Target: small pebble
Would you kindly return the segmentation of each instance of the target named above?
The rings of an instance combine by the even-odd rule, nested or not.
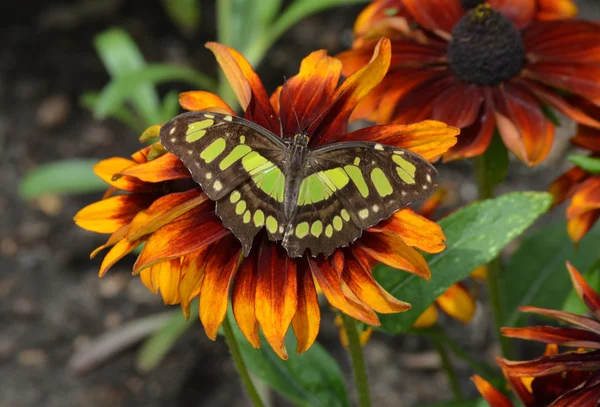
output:
[[[57,195],[46,194],[42,195],[35,200],[35,205],[45,214],[49,216],[56,216],[60,214],[63,207],[63,202],[61,198]]]
[[[43,128],[50,129],[58,127],[66,121],[70,113],[71,107],[69,99],[66,95],[53,95],[43,100],[36,112],[36,120],[39,126]]]
[[[19,363],[23,366],[35,367],[45,364],[47,357],[46,353],[40,349],[29,349],[19,352],[17,359]]]

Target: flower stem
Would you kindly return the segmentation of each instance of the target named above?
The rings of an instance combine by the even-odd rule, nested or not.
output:
[[[504,325],[505,320],[500,287],[500,280],[502,272],[500,260],[497,256],[487,265],[488,273],[486,281],[492,310],[496,336],[500,346],[503,357],[511,358],[513,354],[511,343],[508,339],[502,335],[501,329]],[[494,197],[494,185],[488,176],[486,169],[486,160],[484,155],[475,158],[476,174],[480,199],[489,199]]]
[[[370,407],[371,403],[369,391],[368,376],[363,353],[355,320],[347,315],[342,314],[343,322],[348,339],[348,347],[351,357],[354,375],[359,401],[359,407]]]
[[[439,335],[433,335],[432,338],[437,351],[441,359],[443,367],[446,373],[448,380],[456,401],[462,401],[464,397],[461,390],[455,370],[451,362],[447,351],[444,345],[443,341]]]
[[[224,335],[228,346],[237,371],[250,399],[251,399],[253,406],[258,407],[265,407],[251,379],[243,359],[228,316],[226,316],[223,325]]]

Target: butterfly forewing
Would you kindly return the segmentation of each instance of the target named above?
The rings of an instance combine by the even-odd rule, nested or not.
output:
[[[287,146],[279,138],[260,126],[239,117],[212,112],[191,112],[180,115],[162,126],[160,133],[160,140],[165,149],[179,157],[190,171],[194,180],[200,184],[207,195],[214,200],[218,200],[227,195],[232,190],[271,163],[279,163],[284,159]]]
[[[180,158],[189,170],[194,180],[199,183],[208,196],[217,202],[216,213],[242,243],[245,255],[248,255],[255,235],[262,227],[266,227],[272,240],[281,240],[279,226],[285,176],[280,166],[286,155],[287,145],[276,136],[253,123],[237,117],[213,112],[194,112],[181,115],[162,126],[160,134],[161,142],[166,149]]]
[[[433,178],[436,173],[435,168],[421,157],[406,150],[369,142],[337,143],[313,150],[308,155],[308,171],[302,184],[295,217],[284,238],[290,255],[300,255],[306,247],[315,255],[322,252],[328,254],[338,247],[347,245],[360,236],[362,231],[387,218],[413,201],[428,196],[433,187]],[[314,234],[310,233],[315,225],[317,231],[322,228],[328,233]],[[306,234],[306,224],[310,226]]]

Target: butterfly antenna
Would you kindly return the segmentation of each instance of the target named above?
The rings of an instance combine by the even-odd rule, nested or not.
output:
[[[286,92],[291,106],[296,120],[297,122],[297,126],[299,132],[301,127],[299,119],[293,103],[291,97],[287,83],[287,79],[284,75],[284,84],[283,88],[284,88]]]

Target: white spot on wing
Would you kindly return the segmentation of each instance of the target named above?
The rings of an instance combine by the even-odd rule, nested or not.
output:
[[[173,137],[169,140],[173,143],[175,143],[177,139],[174,137]]]
[[[430,183],[432,182],[432,179],[430,175],[428,173],[426,176],[427,181]]]
[[[209,172],[205,174],[206,179],[210,180],[211,178],[212,180],[212,174],[213,173]]]
[[[372,209],[376,214],[379,210],[379,206],[377,205],[373,205],[372,208]]]
[[[358,212],[360,219],[365,219],[367,218],[369,214],[369,210],[367,209],[363,209]]]
[[[176,128],[174,125],[169,132],[169,135],[171,135],[175,132]]]
[[[222,189],[222,185],[220,181],[218,181],[218,180],[214,182],[213,187],[216,191],[220,191]]]
[[[377,143],[378,144],[375,144],[374,148],[377,150],[383,151],[384,149],[384,148],[381,144]]]

